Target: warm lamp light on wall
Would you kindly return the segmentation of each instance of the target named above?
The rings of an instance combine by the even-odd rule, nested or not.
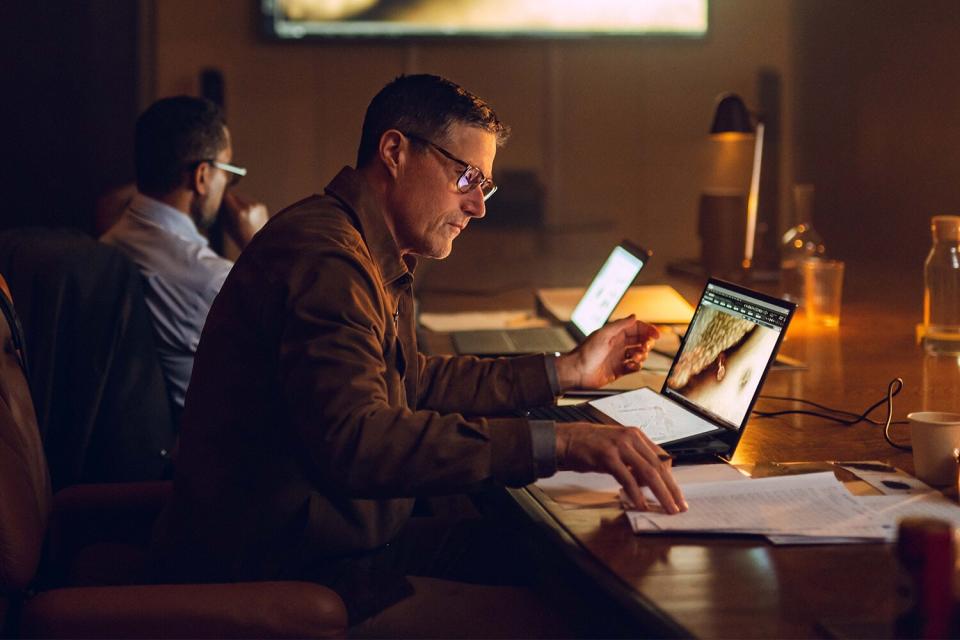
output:
[[[711,137],[718,140],[741,140],[752,136],[755,140],[754,145],[751,177],[745,212],[746,218],[743,256],[741,267],[748,271],[753,265],[756,236],[764,135],[764,123],[759,117],[749,111],[741,98],[735,93],[725,93],[718,96],[710,132]]]

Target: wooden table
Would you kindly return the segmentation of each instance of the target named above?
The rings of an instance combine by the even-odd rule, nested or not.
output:
[[[633,536],[623,513],[616,509],[564,509],[534,487],[509,492],[516,504],[585,576],[599,586],[628,616],[637,632],[663,636],[688,635],[711,638],[746,637],[823,637],[823,625],[890,621],[897,606],[895,591],[896,563],[889,544],[776,547],[759,538]],[[920,409],[960,410],[960,365],[955,358],[925,356],[915,340],[915,325],[920,319],[921,281],[914,272],[884,272],[869,268],[851,269],[849,265],[840,328],[811,327],[800,314],[790,329],[781,351],[808,363],[805,371],[770,373],[763,394],[800,397],[858,413],[884,396],[889,382],[898,376],[904,379],[904,390],[895,398],[895,418]],[[891,448],[884,440],[881,427],[863,423],[846,427],[816,417],[795,416],[773,419],[753,419],[747,427],[733,462],[746,465],[775,461],[880,460],[912,472],[911,454]],[[761,400],[757,409],[779,409],[799,405]],[[894,429],[895,439],[910,440],[907,426]],[[871,414],[879,420],[885,416],[883,407]],[[679,289],[686,294],[692,289],[688,282]],[[876,626],[865,633],[878,633]]]

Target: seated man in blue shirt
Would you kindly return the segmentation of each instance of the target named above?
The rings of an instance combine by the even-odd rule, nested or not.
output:
[[[153,318],[160,359],[175,408],[182,409],[205,316],[234,263],[214,253],[201,231],[210,227],[221,209],[224,213],[223,227],[242,250],[269,217],[265,205],[247,202],[228,190],[247,170],[232,164],[231,138],[221,109],[203,98],[180,96],[158,100],[141,115],[136,124],[135,147],[137,191],[119,220],[100,240],[118,248],[139,267],[145,282],[146,301]]]

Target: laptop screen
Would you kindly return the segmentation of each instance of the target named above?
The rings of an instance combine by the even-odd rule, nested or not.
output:
[[[662,393],[672,399],[735,430],[739,430],[746,420],[792,315],[796,305],[716,280],[710,280],[705,290],[679,350],[668,373]]]
[[[585,336],[590,334],[604,325],[644,265],[645,256],[633,253],[622,244],[615,247],[572,312],[571,321],[575,328]]]

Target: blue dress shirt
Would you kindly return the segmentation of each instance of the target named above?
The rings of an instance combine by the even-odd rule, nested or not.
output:
[[[233,264],[210,249],[206,238],[200,234],[193,220],[186,214],[173,207],[138,193],[116,224],[101,237],[102,241],[118,248],[137,265],[144,279],[146,302],[153,319],[160,359],[173,401],[182,409],[193,366],[193,361],[204,323],[213,300],[219,292]]]

